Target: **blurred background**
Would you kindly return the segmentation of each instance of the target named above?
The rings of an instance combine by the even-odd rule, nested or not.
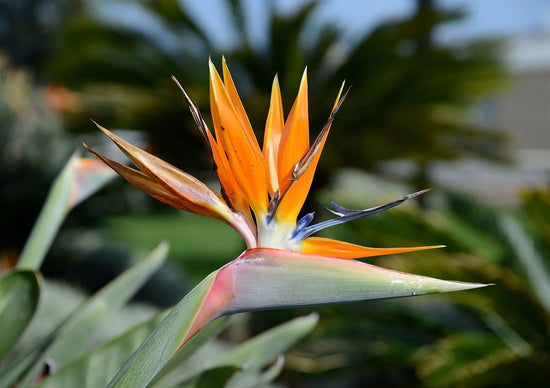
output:
[[[550,1],[444,0],[339,1],[137,0],[97,1],[73,0],[0,0],[0,204],[2,211],[1,266],[8,267],[14,264],[47,194],[51,182],[71,154],[85,142],[113,157],[118,155],[90,122],[90,118],[186,171],[215,185],[199,136],[187,107],[170,76],[175,74],[209,121],[207,63],[209,55],[218,66],[225,55],[258,138],[262,139],[272,79],[278,72],[286,114],[294,99],[303,70],[308,65],[312,137],[323,127],[342,80],[353,86],[334,123],[306,208],[321,218],[330,216],[324,208],[332,199],[349,208],[367,208],[431,186],[433,190],[414,203],[338,227],[325,235],[369,246],[447,245],[447,249],[368,260],[380,266],[449,279],[496,283],[493,287],[469,292],[318,308],[322,318],[314,333],[288,354],[280,385],[293,387],[428,386],[517,386],[518,381],[536,387],[550,385],[550,47]],[[96,291],[135,258],[165,240],[171,243],[170,263],[139,293],[137,301],[157,308],[173,304],[207,274],[238,255],[245,247],[239,236],[225,225],[168,208],[118,179],[70,214],[44,265],[45,276],[88,292]],[[240,340],[312,309],[250,313],[226,339]],[[74,288],[58,288],[60,310]]]

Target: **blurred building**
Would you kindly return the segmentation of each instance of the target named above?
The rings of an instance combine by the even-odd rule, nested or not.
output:
[[[518,148],[521,152],[531,151],[545,157],[546,161],[550,163],[550,110],[550,31],[518,37],[509,41],[505,59],[511,76],[511,86],[494,98],[494,123],[513,134]]]
[[[542,31],[510,38],[505,45],[504,58],[510,77],[509,84],[497,94],[481,102],[476,110],[475,119],[483,126],[504,130],[511,135],[512,145],[510,152],[514,164],[502,166],[476,160],[467,160],[454,163],[437,164],[430,172],[435,182],[458,190],[462,190],[496,203],[512,205],[518,203],[517,191],[523,187],[550,186],[550,27]]]

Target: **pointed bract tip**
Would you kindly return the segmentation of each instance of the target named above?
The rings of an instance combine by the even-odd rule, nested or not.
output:
[[[448,281],[449,285],[445,288],[444,289],[439,291],[440,292],[449,292],[462,291],[480,288],[482,288],[495,285],[493,284],[495,283],[474,283],[455,281]]]
[[[177,79],[176,77],[172,75],[171,78],[175,83],[184,96],[184,97],[188,103],[189,104],[193,103],[192,102],[190,98],[181,84]]]
[[[429,188],[427,189],[421,190],[407,195],[403,198],[407,199],[411,199],[419,196],[431,190],[431,188]]]
[[[342,93],[342,92],[344,89],[346,82],[346,80],[343,80],[341,86],[340,91],[339,89],[339,94]],[[346,94],[348,93],[349,89],[349,87],[347,92],[346,90]]]
[[[95,126],[99,129],[105,134],[112,139],[113,139],[114,134],[113,134],[107,129],[102,126],[92,119],[90,119]]]

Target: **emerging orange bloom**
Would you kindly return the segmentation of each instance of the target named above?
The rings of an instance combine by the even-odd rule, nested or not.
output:
[[[239,232],[245,240],[248,248],[271,248],[343,259],[350,259],[407,252],[440,247],[436,246],[400,248],[371,248],[311,235],[322,229],[383,211],[425,192],[413,193],[399,200],[365,210],[347,209],[333,203],[336,218],[312,225],[313,213],[297,218],[309,192],[320,156],[335,116],[346,95],[341,87],[327,122],[314,141],[310,144],[309,135],[307,76],[304,72],[296,99],[285,121],[277,76],[273,82],[269,112],[266,121],[263,148],[259,145],[225,61],[223,60],[223,80],[210,60],[210,101],[214,133],[209,129],[198,109],[174,77],[190,107],[191,112],[206,145],[209,158],[217,173],[222,189],[220,195],[192,176],[129,143],[102,127],[96,124],[136,165],[137,169],[128,167],[86,148],[132,184],[158,200],[176,208],[222,220]]]

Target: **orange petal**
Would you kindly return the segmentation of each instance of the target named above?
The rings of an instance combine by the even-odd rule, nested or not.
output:
[[[247,138],[249,143],[258,146],[257,140],[243,105],[239,96],[235,85],[233,81],[232,77],[228,68],[224,57],[222,57],[222,62],[223,80],[226,90],[234,108],[237,114],[243,131]]]
[[[247,198],[254,212],[258,215],[266,213],[268,204],[267,195],[267,182],[265,165],[262,153],[255,138],[251,139],[241,121],[227,90],[212,63],[210,61],[210,88],[214,102],[211,107],[218,142],[223,148],[235,179]]]
[[[307,68],[302,77],[297,97],[292,108],[282,133],[279,147],[278,164],[279,184],[281,188],[281,194],[283,194],[291,183],[292,172],[296,163],[302,158],[309,148],[309,127],[308,106],[307,83]]]
[[[277,75],[274,77],[272,88],[270,106],[266,122],[264,137],[263,150],[264,158],[266,162],[267,172],[269,178],[270,190],[271,195],[280,190],[279,189],[278,167],[277,169],[279,146],[284,125],[284,119],[281,94]]]
[[[238,184],[231,170],[229,163],[222,147],[218,145],[210,133],[208,133],[216,167],[216,171],[224,194],[232,207],[237,211],[244,216],[251,228],[254,224],[250,211],[248,200]]]
[[[299,251],[303,253],[319,255],[333,257],[343,259],[352,259],[386,255],[403,253],[444,247],[443,245],[433,246],[412,247],[394,248],[378,248],[366,247],[337,240],[320,237],[311,237],[301,241]]]
[[[160,184],[166,191],[182,201],[183,205],[194,210],[194,212],[230,222],[233,218],[230,209],[219,195],[212,190],[207,186],[192,176],[180,170],[168,163],[127,142],[96,123],[96,126],[106,134],[121,150],[126,155],[131,159],[142,172]]]
[[[278,208],[275,216],[279,222],[283,219],[290,223],[295,221],[308,195],[314,176],[317,165],[329,132],[334,115],[339,106],[343,85],[337,96],[327,123],[320,133],[310,149],[303,152],[301,156],[296,160],[287,176],[283,181],[288,183],[286,192],[283,191],[283,196]],[[285,152],[280,149],[280,153]],[[281,149],[282,147],[282,139],[281,141]]]

